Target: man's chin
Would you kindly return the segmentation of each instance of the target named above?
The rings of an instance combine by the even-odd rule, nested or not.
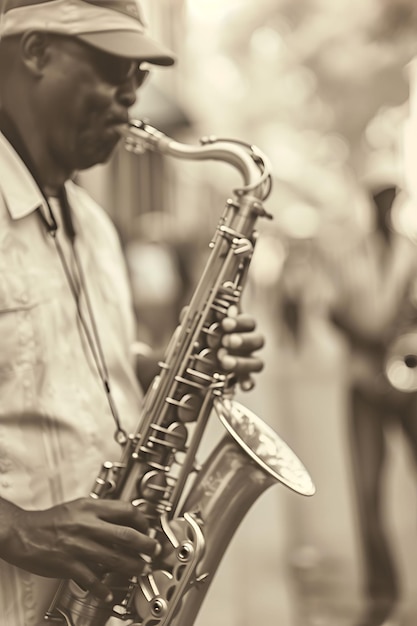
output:
[[[94,166],[94,165],[103,164],[109,161],[116,147],[120,140],[120,135],[114,135],[110,140],[110,138],[105,141],[101,141],[100,145],[96,145],[90,150],[85,150],[85,146],[80,157],[79,169],[87,169]]]

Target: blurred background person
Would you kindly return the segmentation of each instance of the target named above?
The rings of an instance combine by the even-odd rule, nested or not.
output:
[[[408,441],[413,457],[417,460],[417,359],[412,355],[413,345],[405,346],[402,341],[402,350],[409,348],[404,354],[390,354],[393,344],[401,333],[415,333],[417,317],[417,247],[410,239],[397,231],[392,220],[392,209],[397,193],[396,186],[388,180],[367,188],[374,214],[374,227],[351,248],[349,257],[345,256],[343,266],[332,261],[332,268],[337,274],[337,302],[332,306],[331,321],[348,341],[350,366],[350,394],[348,414],[354,490],[358,512],[364,576],[365,612],[357,626],[385,626],[396,624],[394,613],[400,597],[400,581],[386,525],[385,507],[387,455],[387,437],[394,426],[401,429]]]

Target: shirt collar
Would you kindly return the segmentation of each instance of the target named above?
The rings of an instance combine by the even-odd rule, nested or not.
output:
[[[46,202],[42,194],[32,176],[24,163],[12,146],[7,140],[4,135],[0,131],[0,170],[2,174],[0,182],[0,191],[4,198],[8,210],[12,219],[20,219],[27,216],[42,206],[43,211],[47,210]]]

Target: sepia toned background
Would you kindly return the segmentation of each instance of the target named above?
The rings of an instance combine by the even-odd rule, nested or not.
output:
[[[317,488],[316,495],[308,499],[280,486],[271,487],[248,513],[227,551],[195,626],[247,626],[255,624],[278,624],[282,626],[348,626],[361,609],[360,558],[346,442],[347,348],[327,320],[328,284],[316,263],[318,249],[329,251],[341,264],[352,240],[369,227],[369,206],[363,191],[364,180],[397,179],[404,191],[396,213],[397,228],[417,237],[417,211],[414,167],[417,136],[415,128],[413,89],[417,48],[417,12],[411,0],[150,0],[144,3],[152,31],[178,54],[177,67],[155,71],[132,113],[180,141],[196,144],[201,136],[235,137],[259,146],[270,158],[274,186],[266,207],[275,219],[259,225],[260,235],[244,300],[244,308],[254,314],[267,341],[263,354],[266,364],[254,390],[238,398],[274,428],[308,468]],[[237,180],[236,173],[218,163],[179,161],[156,154],[133,156],[121,148],[109,164],[82,175],[80,180],[112,215],[120,234],[131,274],[138,317],[138,339],[159,350],[166,343],[201,271],[220,213]],[[387,521],[398,557],[404,591],[401,608],[404,626],[417,624],[417,519],[415,476],[404,441],[394,431],[390,446],[390,471],[387,477]],[[301,341],[295,346],[286,332],[281,316],[280,299],[284,288],[303,293],[304,309]],[[220,433],[220,426],[212,424],[205,443],[207,450]]]

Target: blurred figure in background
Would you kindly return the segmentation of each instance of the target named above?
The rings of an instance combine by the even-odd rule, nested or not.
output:
[[[188,304],[194,283],[192,279],[192,269],[195,258],[191,250],[192,244],[181,235],[175,219],[171,214],[161,211],[152,211],[139,215],[133,226],[134,236],[125,246],[125,252],[132,291],[133,303],[137,328],[136,335],[140,339],[133,344],[132,349],[136,359],[137,372],[141,374],[143,383],[144,365],[149,363],[149,357],[158,360],[162,359],[169,340],[178,322],[182,309]],[[149,385],[155,373],[154,369],[149,368],[145,385]]]
[[[142,336],[157,352],[164,349],[177,323],[182,309],[188,302],[192,287],[191,272],[190,266],[193,262],[193,257],[189,251],[190,245],[181,234],[175,218],[172,214],[162,211],[151,211],[137,216],[132,229],[135,235],[125,244],[125,249],[132,287],[134,304],[138,326],[138,336]]]
[[[385,372],[387,356],[393,341],[405,331],[409,331],[416,319],[415,296],[417,273],[417,249],[413,242],[393,229],[392,210],[397,193],[396,186],[388,182],[368,189],[374,213],[375,226],[350,252],[349,259],[337,273],[337,302],[332,306],[331,321],[347,340],[350,352],[349,393],[349,424],[354,490],[358,511],[364,575],[365,611],[357,626],[393,626],[397,623],[394,616],[400,593],[398,576],[383,515],[384,477],[387,459],[386,437],[394,426],[402,429],[410,445],[413,456],[417,461],[417,395],[413,387],[415,364],[410,355],[408,363],[400,358],[390,382]]]

